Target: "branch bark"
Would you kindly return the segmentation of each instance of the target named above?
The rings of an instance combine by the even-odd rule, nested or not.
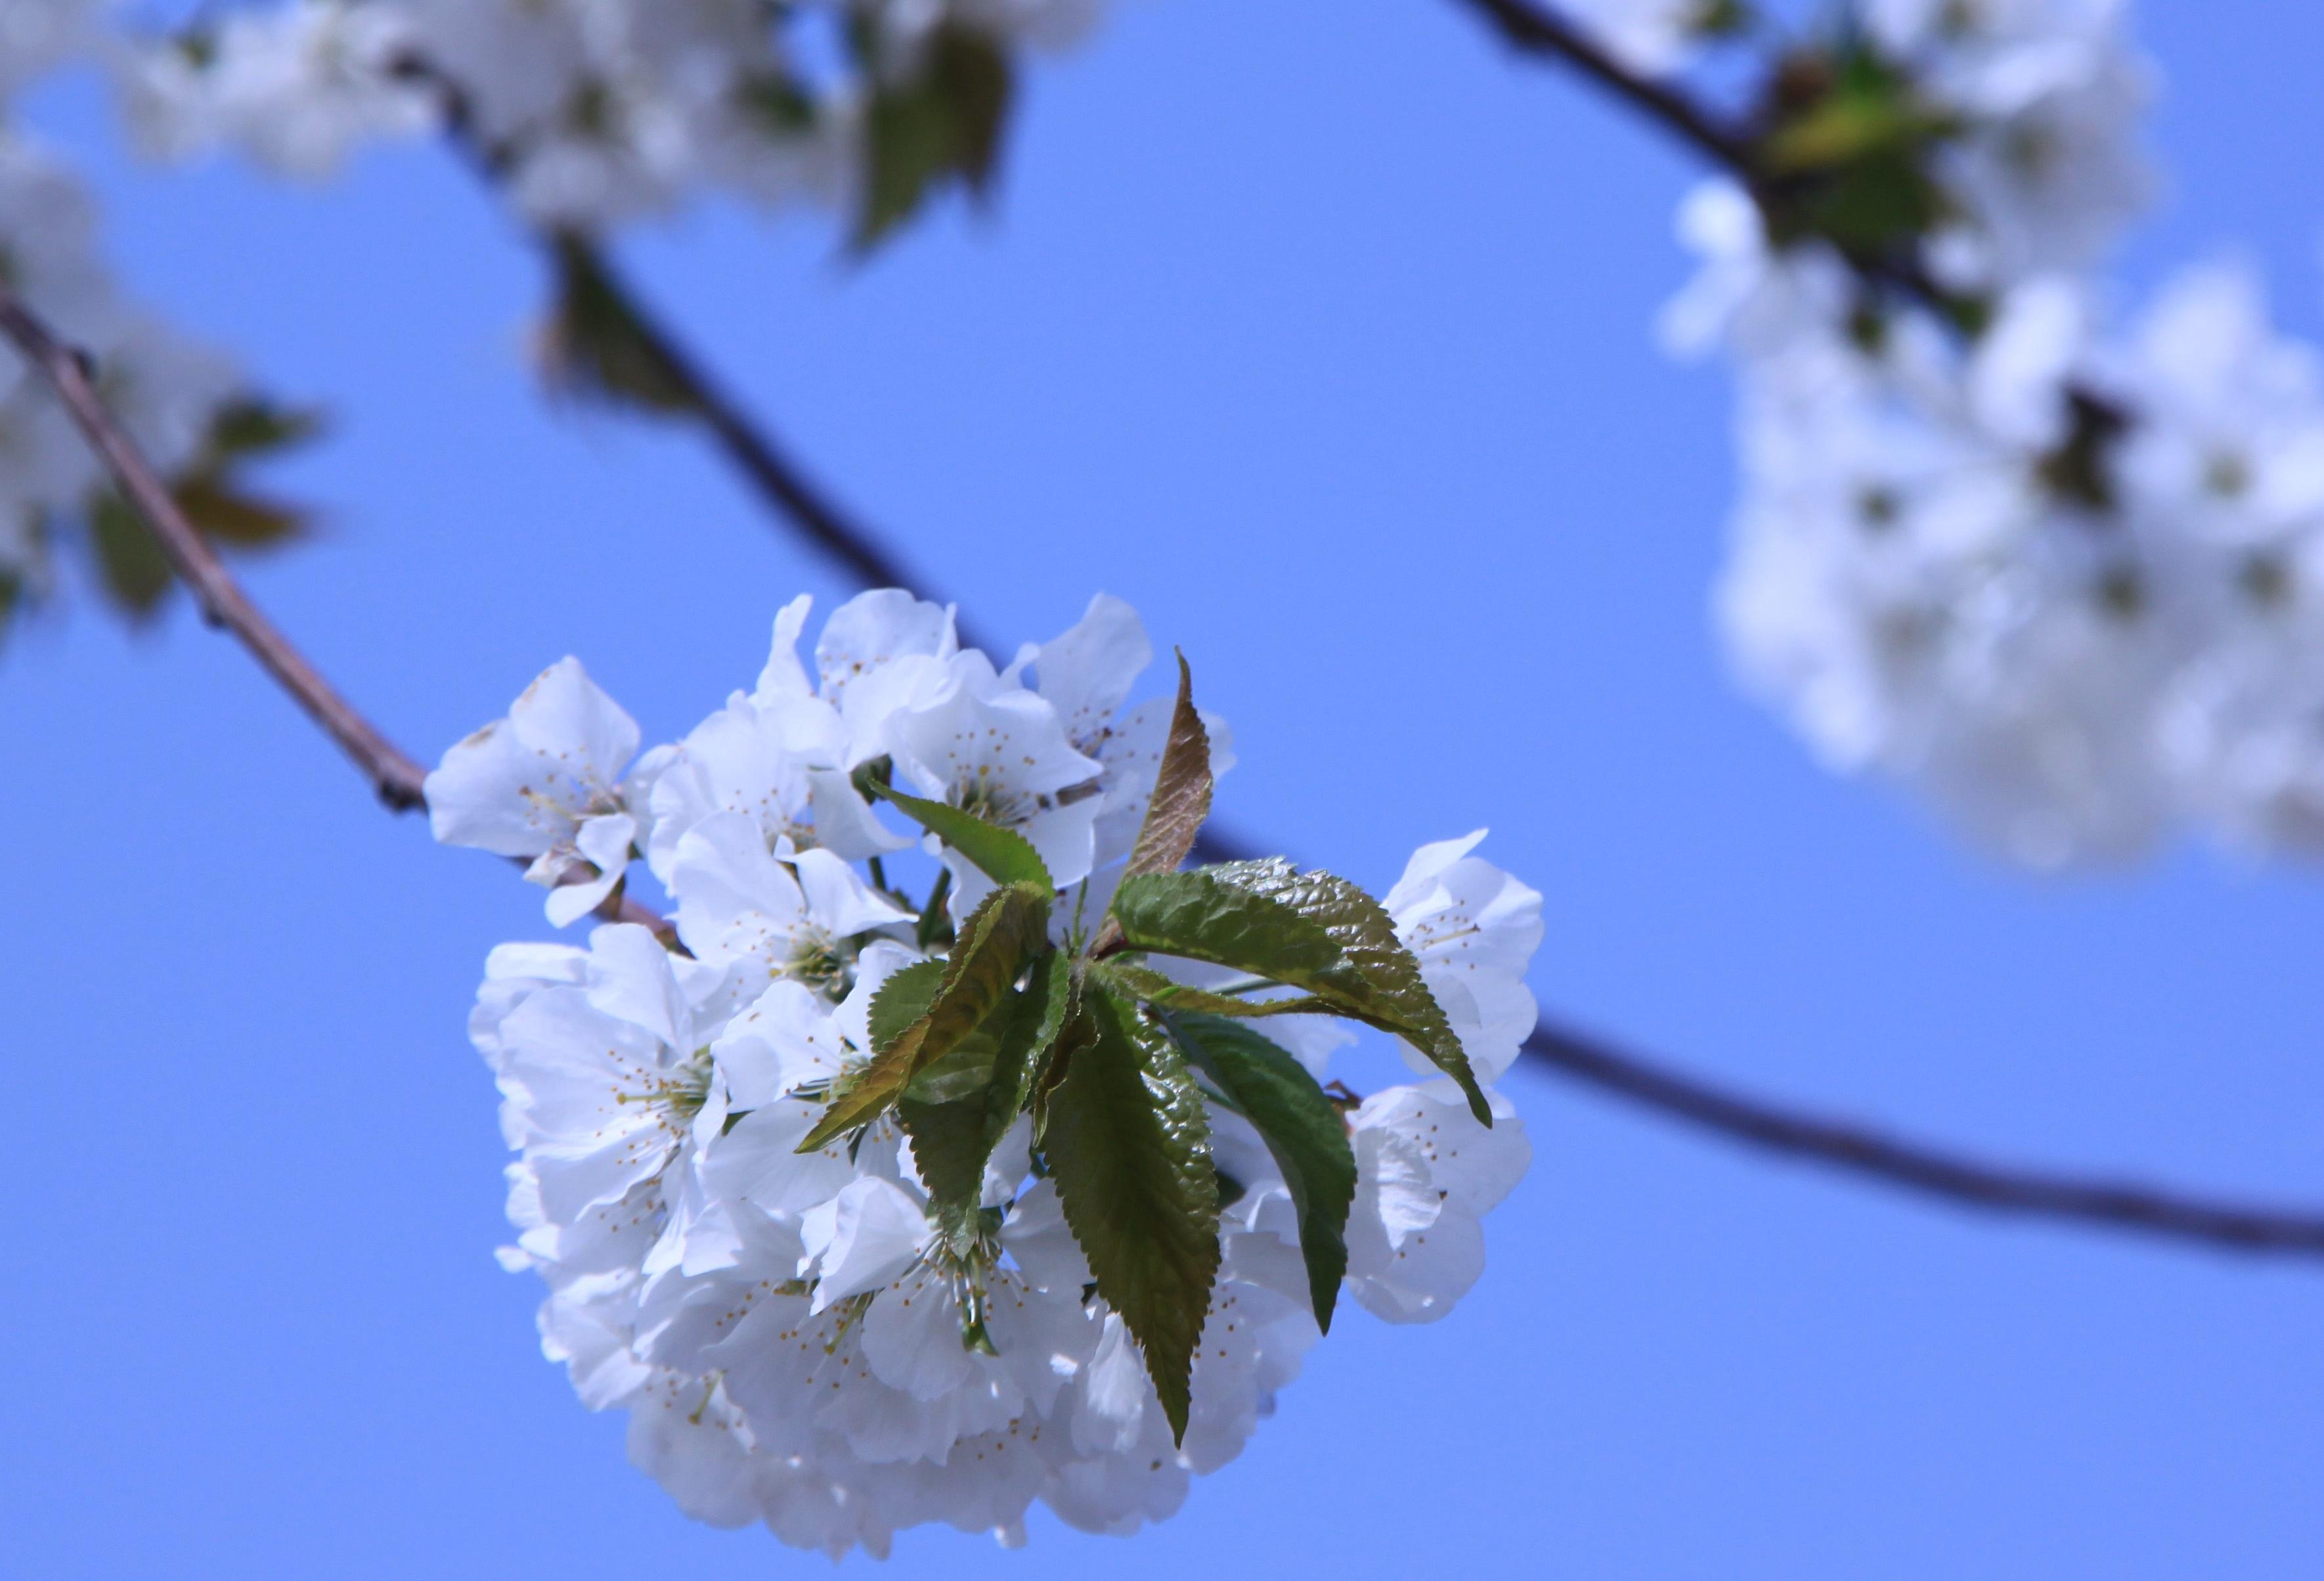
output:
[[[2073,1177],[2002,1166],[1916,1143],[1841,1120],[1806,1114],[1735,1092],[1545,1022],[1526,1041],[1525,1051],[1540,1068],[1747,1145],[1820,1164],[1970,1207],[2213,1245],[2236,1251],[2324,1256],[2324,1217],[2156,1190],[2135,1183]]]
[[[1714,162],[1751,182],[1758,178],[1750,137],[1718,119],[1687,96],[1666,85],[1631,72],[1588,32],[1559,14],[1526,0],[1465,0],[1514,50],[1559,60],[1646,116],[1665,125]]]
[[[364,774],[383,803],[397,813],[422,809],[424,771],[350,705],[247,597],[208,542],[185,517],[172,493],[106,409],[93,383],[87,358],[51,332],[10,290],[0,282],[0,329],[50,385],[120,490],[152,533],[208,624],[227,630]]]

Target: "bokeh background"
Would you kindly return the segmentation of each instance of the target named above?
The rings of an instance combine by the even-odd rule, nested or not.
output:
[[[1416,842],[1491,825],[1487,852],[1545,891],[1549,933],[1533,981],[1548,1008],[1735,1082],[2008,1156],[2324,1202],[2324,995],[2316,969],[2324,879],[2188,849],[2116,877],[2042,883],[1965,852],[1891,791],[1830,778],[1724,678],[1705,615],[1731,479],[1724,378],[1660,360],[1648,325],[1685,270],[1669,237],[1686,161],[1571,79],[1513,62],[1445,0],[1125,3],[1090,47],[1035,76],[994,216],[949,209],[859,270],[819,222],[698,212],[627,249],[632,270],[756,406],[979,624],[1010,642],[1061,630],[1100,587],[1132,599],[1236,726],[1243,760],[1221,795],[1232,826],[1380,885]],[[543,933],[536,891],[390,817],[242,653],[188,617],[127,637],[85,602],[16,641],[0,670],[11,887],[4,948],[17,1228],[0,1376],[0,1573],[28,1576],[816,1574],[825,1561],[685,1521],[536,1353],[533,1282],[499,1271],[501,1141],[462,1018],[489,944]],[[1522,1068],[1508,1080],[1537,1147],[1533,1176],[1490,1223],[1488,1277],[1447,1322],[1400,1332],[1351,1311],[1239,1464],[1197,1485],[1182,1516],[1129,1542],[1082,1537],[1038,1514],[1028,1553],[939,1529],[902,1538],[898,1575],[1930,1576],[2313,1576],[2324,1547],[2324,1271],[1991,1220],[1749,1154]],[[254,592],[389,731],[429,760],[569,652],[665,740],[754,676],[779,603],[852,590],[788,541],[691,436],[544,404],[524,360],[538,262],[440,150],[374,156],[326,190],[286,190],[230,167],[166,176],[130,160],[86,82],[37,100],[34,123],[79,149],[110,198],[113,252],[134,288],[337,420],[333,439],[274,477],[326,511],[323,545],[250,572]],[[2144,10],[2168,84],[2153,133],[2172,188],[2124,265],[2132,285],[2227,248],[2264,265],[2292,328],[2317,331],[2324,23],[2301,7],[2252,1]]]

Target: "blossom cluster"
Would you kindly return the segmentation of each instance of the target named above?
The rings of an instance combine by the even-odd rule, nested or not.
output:
[[[2266,853],[2324,851],[2324,394],[2316,354],[2273,328],[2262,289],[2245,268],[2214,262],[2183,271],[2136,315],[2119,316],[2097,272],[2153,185],[2135,135],[2155,73],[2134,45],[2118,0],[1854,0],[1828,39],[1779,51],[1758,158],[1775,178],[1751,193],[1729,179],[1705,182],[1683,206],[1680,232],[1703,265],[1664,317],[1665,340],[1683,353],[1722,344],[1738,367],[1741,485],[1717,610],[1737,669],[1833,766],[1897,777],[1991,849],[2038,867],[2123,859],[2187,827]],[[1646,69],[1674,71],[1719,43],[1683,5],[1607,0],[1597,8],[1660,49],[1628,51]]]
[[[1078,1529],[1125,1534],[1176,1511],[1190,1480],[1232,1459],[1317,1339],[1338,1288],[1392,1323],[1443,1317],[1482,1271],[1481,1216],[1517,1182],[1530,1157],[1521,1123],[1492,1086],[1534,1023],[1525,970],[1541,935],[1540,895],[1472,854],[1480,836],[1421,847],[1387,897],[1331,916],[1383,914],[1458,1046],[1406,1054],[1434,1077],[1356,1097],[1319,1084],[1347,1032],[1331,1017],[1345,966],[1282,974],[1317,991],[1271,1014],[1286,989],[1142,946],[1134,891],[1225,895],[1215,874],[1299,897],[1344,887],[1274,863],[1170,873],[1194,833],[1176,810],[1231,763],[1223,725],[1179,700],[1129,701],[1152,649],[1135,613],[1102,596],[1073,628],[1001,667],[957,642],[951,611],[890,589],[836,609],[803,660],[804,597],[782,610],[761,675],[678,743],[640,752],[640,729],[569,658],[548,670],[502,718],[450,749],[426,785],[437,837],[523,862],[558,925],[599,918],[586,944],[512,943],[492,952],[470,1031],[499,1081],[515,1242],[503,1260],[545,1281],[540,1332],[588,1408],[628,1411],[630,1455],[692,1517],[730,1526],[761,1521],[789,1545],[884,1554],[896,1530],[936,1521],[1017,1541],[1036,1500]],[[1164,1027],[1193,1029],[1244,1064],[1206,1063],[1180,1122],[1209,1134],[1199,1185],[1217,1201],[1200,1245],[1125,1245],[1107,1230],[1135,1205],[1095,1197],[1075,1096]],[[993,841],[1044,879],[1022,912],[1044,930],[988,974],[983,1027],[881,1105],[862,1095],[993,954],[994,922],[1028,886],[996,881]],[[1194,1293],[1189,1397],[1174,1409],[1157,1393],[1159,1327],[1111,1282],[1121,1259],[1183,1257],[1215,1272]],[[1141,1026],[1059,1052],[1084,979],[1139,984]],[[1047,1017],[1020,1045],[1058,1063],[986,1115],[982,1096],[1018,1028]],[[945,1201],[963,1165],[943,1116],[973,1110],[962,1200]],[[629,895],[648,877],[670,899],[667,925]],[[899,1036],[938,978],[937,1010]],[[1173,1004],[1250,1016],[1176,1019]],[[1294,1137],[1299,1106],[1325,1134]]]
[[[174,156],[227,143],[290,175],[327,175],[359,144],[451,129],[474,142],[521,214],[549,227],[593,229],[715,191],[768,205],[804,201],[857,208],[890,199],[875,189],[940,174],[903,168],[925,151],[972,177],[1005,105],[1010,49],[1065,45],[1094,20],[1095,0],[825,0],[773,7],[759,0],[285,0],[232,12],[191,34],[126,51],[122,63],[133,122],[153,150]]]
[[[93,359],[101,392],[131,435],[166,475],[209,462],[220,419],[246,397],[244,380],[228,356],[162,322],[120,291],[97,254],[95,208],[86,190],[58,157],[14,123],[14,108],[20,91],[93,40],[98,6],[90,0],[21,0],[0,8],[0,281]],[[0,632],[18,609],[42,602],[55,587],[58,540],[69,532],[93,527],[100,569],[133,604],[150,590],[136,582],[143,565],[129,563],[90,515],[100,501],[101,468],[40,377],[5,342],[0,342]],[[131,554],[144,543],[133,527]]]

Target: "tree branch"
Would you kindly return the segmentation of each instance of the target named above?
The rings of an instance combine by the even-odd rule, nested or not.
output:
[[[1716,1086],[1545,1022],[1526,1040],[1523,1049],[1542,1068],[1738,1142],[1942,1198],[1956,1205],[2196,1243],[2244,1252],[2324,1256],[2324,1216],[2166,1193],[2133,1183],[2086,1179],[1997,1165],[1889,1135],[1848,1122],[1796,1112]]]
[[[2324,1215],[2202,1200],[2126,1184],[1995,1166],[1737,1095],[1545,1022],[1524,1045],[1536,1065],[1744,1143],[1804,1159],[1963,1205],[2150,1234],[2225,1249],[2324,1256]],[[423,808],[423,771],[342,698],[254,606],[184,516],[168,489],[105,406],[80,357],[1,285],[0,329],[51,386],[191,591],[207,621],[227,628],[371,780],[383,802],[397,812]],[[667,920],[619,892],[606,912],[669,937]],[[1213,859],[1245,854],[1240,841],[1213,839]]]
[[[1725,125],[1682,92],[1637,74],[1622,64],[1585,30],[1531,0],[1462,0],[1480,14],[1514,50],[1562,60],[1651,119],[1661,122],[1707,157],[1753,184],[1759,179],[1751,137]]]
[[[207,541],[186,518],[174,495],[108,411],[94,385],[85,356],[59,338],[6,286],[0,282],[0,330],[49,384],[126,499],[147,525],[208,624],[229,631],[258,662],[362,771],[385,805],[398,813],[422,809],[424,771],[351,706],[248,598]]]

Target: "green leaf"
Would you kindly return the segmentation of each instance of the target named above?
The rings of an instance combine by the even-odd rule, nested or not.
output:
[[[1294,1057],[1258,1031],[1231,1021],[1204,1014],[1166,1014],[1163,1021],[1192,1063],[1216,1084],[1259,1131],[1281,1170],[1296,1210],[1302,1253],[1308,1271],[1314,1308],[1320,1329],[1327,1332],[1348,1260],[1343,1234],[1355,1192],[1357,1170],[1345,1123],[1338,1107]]]
[[[232,464],[271,455],[310,442],[323,430],[323,413],[316,408],[282,406],[258,395],[245,395],[225,403],[213,415],[202,448],[201,471],[212,475]]]
[[[874,1053],[885,1051],[908,1027],[924,1017],[934,1002],[945,978],[945,962],[934,958],[902,967],[885,979],[874,995],[867,1017]]]
[[[552,242],[555,301],[541,338],[541,362],[551,388],[667,416],[691,414],[698,409],[694,391],[652,334],[638,319],[591,243],[576,236],[560,235]]]
[[[20,576],[9,569],[0,567],[0,643],[5,643],[16,613],[26,603],[26,587]]]
[[[1173,1041],[1119,995],[1093,984],[1084,1003],[1092,1040],[1074,1051],[1068,1068],[1050,1097],[1044,1148],[1070,1226],[1091,1267],[1099,1290],[1139,1343],[1176,1439],[1183,1440],[1190,1405],[1192,1368],[1219,1262],[1217,1179],[1208,1152],[1209,1136],[1201,1093]]]
[[[96,493],[88,510],[88,522],[104,588],[111,600],[135,622],[152,618],[174,584],[174,573],[158,541],[134,508],[109,487]]]
[[[1762,179],[1756,186],[1773,240],[1780,246],[1811,236],[1822,237],[1856,257],[1877,256],[1911,246],[1945,217],[1951,203],[1931,168],[1938,147],[1959,131],[1955,123],[1920,100],[1912,76],[1865,47],[1850,47],[1833,58],[1804,56],[1779,75],[1769,127],[1752,153]]]
[[[1074,1054],[1094,1038],[1094,1025],[1084,1006],[1089,989],[1086,961],[1078,958],[1068,960],[1052,981],[1052,1001],[1045,1024],[1042,1049],[1027,1076],[1025,1104],[1032,1117],[1035,1146],[1041,1147],[1047,1135],[1048,1102],[1071,1065]]]
[[[1353,971],[1330,933],[1275,898],[1222,881],[1216,867],[1185,873],[1142,874],[1123,881],[1109,911],[1129,947],[1209,961],[1299,986],[1311,986],[1315,979],[1337,974],[1353,981]]]
[[[858,255],[868,254],[947,181],[958,179],[975,198],[986,195],[997,169],[1001,137],[1013,92],[1013,70],[1008,55],[997,42],[972,26],[941,23],[923,43],[916,75],[881,86],[872,96],[863,118],[865,160],[862,195],[852,245]],[[876,42],[857,41],[859,53],[878,55]]]
[[[995,883],[1028,884],[1052,894],[1056,888],[1046,864],[1028,841],[1014,830],[987,821],[945,803],[908,795],[874,779],[862,781],[873,794],[890,801],[964,856]]]
[[[1047,925],[1050,896],[1026,885],[999,887],[969,916],[945,966],[942,982],[926,1011],[882,1046],[798,1146],[799,1152],[816,1151],[835,1136],[869,1122],[893,1102],[919,1071],[948,1054],[978,1028],[1035,957],[1047,950]]]
[[[1055,1040],[1064,1018],[1067,969],[1054,951],[1035,960],[1028,983],[994,1008],[976,1033],[912,1080],[897,1105],[898,1117],[912,1141],[916,1162],[944,1225],[955,1231],[973,1221],[980,1206],[984,1169],[994,1150],[1023,1108],[1036,1071]]]
[[[1123,882],[1111,911],[1130,947],[1209,961],[1304,989],[1326,1002],[1332,1010],[1406,1039],[1461,1084],[1479,1121],[1489,1126],[1491,1114],[1462,1049],[1384,910],[1360,888],[1325,873],[1302,874],[1280,858],[1215,865],[1186,873],[1143,875]]]
[[[1219,993],[1181,984],[1148,966],[1111,959],[1095,966],[1096,973],[1119,993],[1160,1008],[1240,1018],[1254,1018],[1298,1013],[1338,1013],[1335,1005],[1313,994],[1291,998],[1257,999]]]
[[[1305,985],[1368,1023],[1406,1038],[1461,1086],[1478,1121],[1490,1128],[1491,1113],[1458,1038],[1422,976],[1419,963],[1397,936],[1392,920],[1379,902],[1353,883],[1324,872],[1301,873],[1281,858],[1222,864],[1206,870],[1226,884],[1279,901],[1323,929],[1353,968],[1361,988],[1352,994],[1338,974]]]
[[[1200,828],[1211,811],[1213,788],[1208,735],[1191,698],[1191,674],[1182,652],[1178,656],[1179,687],[1167,739],[1151,800],[1124,872],[1127,876],[1175,871],[1192,850]]]
[[[271,548],[306,537],[310,517],[300,508],[239,490],[217,478],[204,476],[183,483],[174,491],[175,499],[190,523],[208,539],[242,550]]]
[[[763,133],[779,137],[801,136],[813,130],[819,116],[816,99],[807,88],[781,71],[770,70],[744,78],[733,92],[735,103]]]

